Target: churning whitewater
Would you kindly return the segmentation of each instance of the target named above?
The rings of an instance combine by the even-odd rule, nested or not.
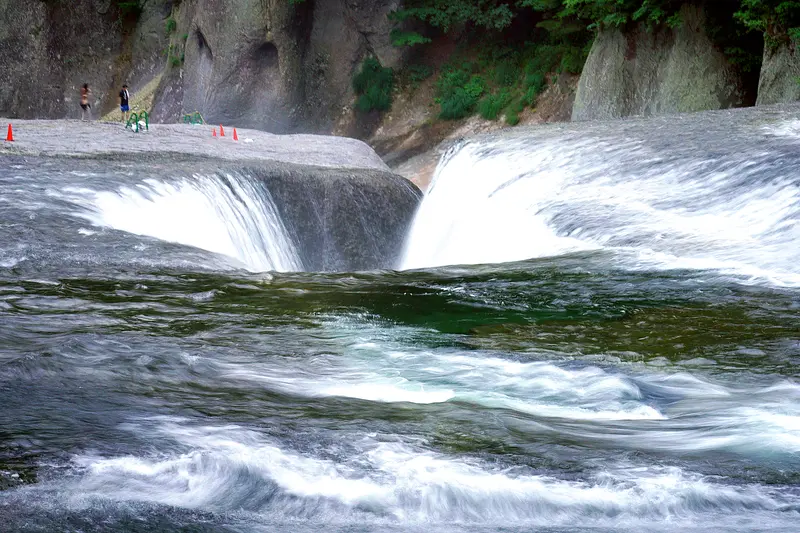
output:
[[[167,163],[147,169],[125,162],[9,157],[0,168],[0,517],[4,531],[158,532],[495,532],[796,532],[800,517],[800,171],[800,140],[795,121],[753,111],[527,130],[464,141],[447,153],[412,225],[398,269],[350,273],[306,272],[297,239],[302,227],[281,219],[281,197],[247,172],[191,172]]]
[[[65,192],[74,195],[74,200],[86,207],[86,211],[80,214],[95,225],[195,247],[218,253],[236,260],[237,265],[255,272],[278,271],[302,271],[302,264],[272,201],[269,191],[250,178],[230,173],[225,175],[200,175],[168,181],[147,179],[133,186],[123,186],[114,191],[98,191],[66,188]]]
[[[695,133],[709,142],[676,144],[669,129],[656,130],[636,139],[620,124],[608,124],[601,137],[596,130],[578,136],[573,132],[541,132],[513,139],[491,138],[461,143],[445,154],[414,223],[401,267],[408,268],[515,261],[585,251],[611,251],[624,269],[708,269],[783,285],[800,286],[800,187],[798,179],[800,164],[793,149],[800,148],[800,134],[790,135],[786,126],[771,129],[718,132],[725,137],[714,144],[714,131]],[[696,119],[685,126],[701,130],[703,125]],[[774,131],[785,133],[776,142]]]

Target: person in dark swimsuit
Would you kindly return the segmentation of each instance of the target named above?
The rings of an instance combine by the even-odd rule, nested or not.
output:
[[[129,118],[130,112],[129,102],[130,96],[127,85],[126,84],[122,86],[122,89],[119,94],[121,113],[122,111],[123,122],[127,122]]]
[[[81,89],[81,97],[80,104],[82,111],[82,120],[87,120],[87,115],[89,120],[91,120],[91,106],[89,102],[89,96],[91,92],[88,84],[84,84]]]

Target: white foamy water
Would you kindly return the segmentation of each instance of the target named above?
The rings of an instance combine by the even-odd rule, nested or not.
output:
[[[641,141],[568,136],[476,140],[455,148],[444,156],[414,222],[401,265],[405,269],[451,265],[507,262],[589,250],[616,251],[619,263],[626,268],[665,269],[710,269],[787,286],[800,286],[800,188],[797,162],[782,152],[752,149],[745,153],[726,154],[724,159],[703,151],[662,151]]]
[[[765,519],[792,507],[791,496],[761,486],[737,486],[720,477],[713,479],[675,467],[643,466],[621,462],[610,468],[590,469],[569,481],[520,467],[504,467],[474,458],[441,455],[420,444],[405,442],[382,442],[366,434],[345,445],[322,451],[326,457],[292,451],[257,431],[238,426],[192,426],[183,421],[162,419],[128,425],[128,430],[156,435],[173,448],[176,444],[187,451],[147,457],[132,456],[104,457],[85,455],[75,458],[82,475],[65,490],[76,505],[88,498],[144,502],[215,511],[243,511],[286,518],[296,517],[333,523],[356,518],[389,523],[501,523],[505,525],[567,525],[578,519],[582,525],[612,526],[642,524],[666,520],[673,524],[691,524],[701,517],[736,518],[738,525],[758,518]]]
[[[79,214],[96,225],[191,246],[224,255],[235,260],[237,265],[252,271],[301,271],[302,265],[297,250],[291,241],[267,190],[238,175],[209,175],[171,181],[149,179],[133,187],[122,187],[114,191],[98,191],[83,189],[67,189],[70,199],[87,208]]]
[[[681,371],[649,368],[643,365],[598,366],[569,360],[551,361],[559,355],[543,352],[537,355],[550,361],[519,361],[490,352],[460,350],[452,348],[426,349],[401,342],[402,331],[389,335],[377,329],[340,320],[329,325],[338,339],[341,328],[350,330],[352,342],[335,350],[343,355],[324,354],[303,360],[281,359],[280,364],[269,358],[246,366],[214,362],[219,380],[254,382],[281,393],[312,398],[342,397],[382,403],[437,404],[453,401],[484,412],[513,413],[529,416],[540,432],[624,448],[673,453],[725,451],[758,459],[780,456],[791,462],[800,461],[800,385],[787,380],[740,383],[694,375]]]

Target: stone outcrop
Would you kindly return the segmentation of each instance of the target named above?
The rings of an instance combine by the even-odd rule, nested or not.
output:
[[[272,166],[250,169],[246,172],[263,180],[292,239],[296,243],[305,271],[356,271],[397,268],[405,239],[422,196],[420,190],[406,179],[390,172],[373,169],[328,169],[303,166]]]
[[[0,0],[0,111],[2,115],[24,118],[51,118],[80,117],[80,87],[87,82],[92,90],[92,103],[96,114],[113,109],[117,102],[117,92],[122,83],[127,82],[134,91],[152,79],[163,68],[166,41],[164,22],[170,12],[172,2],[168,0],[145,0],[141,12],[125,11],[116,0]]]
[[[141,169],[140,179],[156,177],[171,180],[185,175],[234,172],[264,185],[298,251],[304,269],[310,271],[355,271],[396,268],[406,235],[422,196],[420,190],[408,180],[392,172],[371,148],[361,141],[342,137],[310,135],[277,135],[255,130],[239,130],[239,143],[229,138],[212,138],[208,127],[177,124],[155,124],[148,132],[136,134],[118,124],[56,120],[48,121],[15,121],[17,142],[0,144],[0,158],[35,157],[61,158],[74,168],[91,169],[100,164],[104,168]]]
[[[330,132],[341,114],[349,111],[353,96],[351,87],[353,74],[367,55],[376,55],[385,66],[396,66],[400,58],[398,49],[389,42],[390,22],[387,15],[398,6],[398,0],[310,0],[294,3],[283,0],[183,0],[177,13],[178,26],[176,34],[186,38],[183,47],[184,65],[170,69],[157,93],[154,116],[157,120],[174,121],[181,113],[199,111],[210,123],[225,122],[281,133],[295,131]]]
[[[649,31],[642,25],[624,32],[618,29],[606,29],[599,31],[581,75],[572,115],[573,120],[609,119],[634,115],[652,115],[727,108],[741,106],[745,100],[742,81],[736,71],[705,33],[704,25],[705,17],[701,7],[684,5],[681,11],[681,25],[673,29],[667,28]]]
[[[772,46],[765,46],[758,87],[757,105],[792,102],[800,99],[800,53],[797,42],[785,41]]]
[[[145,164],[153,158],[173,160],[210,160],[259,164],[266,161],[334,168],[360,168],[388,171],[388,167],[369,145],[359,140],[342,137],[299,134],[293,135],[277,135],[255,130],[238,129],[239,142],[231,140],[232,131],[228,128],[226,137],[212,137],[210,127],[179,124],[152,124],[148,130],[137,134],[117,123],[95,122],[70,122],[58,120],[15,120],[14,125],[16,139],[15,143],[0,143],[0,155],[45,155],[75,158],[94,158],[129,159]]]

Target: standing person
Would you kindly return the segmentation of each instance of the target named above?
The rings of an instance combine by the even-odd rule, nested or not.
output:
[[[89,96],[91,92],[89,88],[89,84],[84,83],[81,89],[81,93],[80,104],[82,111],[82,119],[83,121],[87,120],[87,115],[89,120],[91,120],[91,106],[89,102]]]
[[[124,84],[119,94],[121,113],[122,111],[123,122],[127,122],[129,118],[130,114],[130,110],[129,103],[130,95],[128,89],[128,85]]]

